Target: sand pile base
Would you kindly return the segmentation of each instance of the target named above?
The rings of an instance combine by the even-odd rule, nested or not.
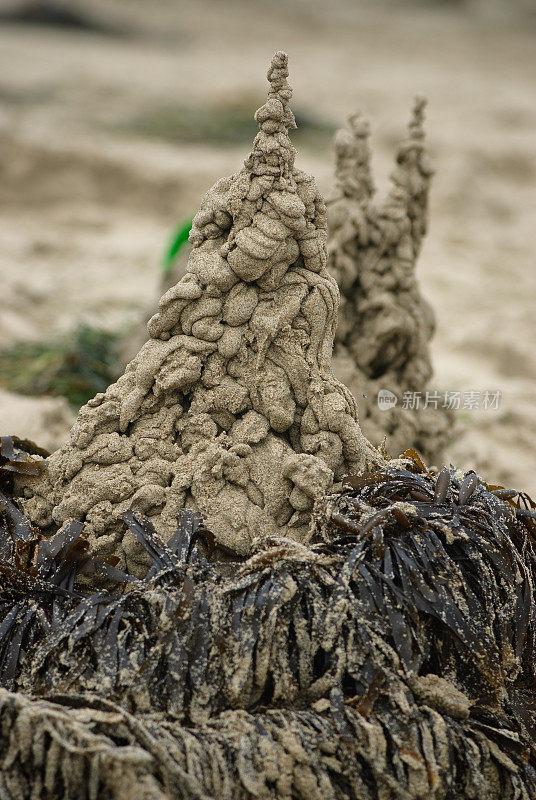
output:
[[[127,800],[273,798],[278,800],[474,798],[531,800],[536,792],[534,700],[536,621],[533,587],[536,575],[535,516],[525,495],[485,486],[475,474],[444,470],[434,477],[415,461],[391,462],[380,472],[349,477],[341,491],[321,499],[315,508],[316,537],[309,546],[284,538],[256,540],[251,556],[233,564],[207,561],[212,538],[194,512],[184,512],[177,533],[165,544],[142,514],[126,513],[125,522],[150,557],[152,566],[142,579],[89,559],[80,523],[70,522],[47,541],[39,538],[10,498],[10,472],[38,469],[33,458],[4,438],[1,463],[0,576],[0,795],[3,800],[90,798]],[[106,589],[83,589],[74,579],[81,573]]]

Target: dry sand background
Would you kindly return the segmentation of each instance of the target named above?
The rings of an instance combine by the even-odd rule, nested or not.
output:
[[[429,97],[428,137],[437,173],[433,185],[430,232],[419,263],[419,280],[437,315],[434,388],[453,391],[502,391],[500,410],[457,412],[457,435],[447,455],[458,466],[475,467],[489,479],[536,493],[536,316],[533,309],[536,292],[536,19],[527,0],[521,15],[510,15],[509,3],[360,3],[355,0],[271,0],[268,4],[242,0],[151,0],[89,0],[76,6],[102,21],[111,21],[124,36],[0,23],[0,345],[50,336],[81,321],[112,327],[136,318],[157,293],[159,256],[175,221],[195,211],[202,195],[216,179],[239,168],[248,146],[183,141],[170,135],[169,119],[179,108],[249,106],[252,114],[264,99],[266,67],[274,50],[285,49],[290,56],[295,109],[337,127],[351,111],[361,109],[372,122],[376,183],[384,189],[397,139],[403,134],[414,92]],[[27,434],[51,446],[66,436],[69,414],[63,404],[49,400],[42,417],[36,408],[0,392],[0,433]],[[332,155],[328,139],[299,145],[299,165],[315,174],[323,191],[331,185]],[[142,134],[139,120],[146,117],[160,137]]]

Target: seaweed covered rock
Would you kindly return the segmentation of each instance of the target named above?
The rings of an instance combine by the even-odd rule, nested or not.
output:
[[[339,297],[336,283],[326,270],[326,208],[312,178],[294,167],[295,152],[287,131],[296,125],[291,111],[286,54],[276,53],[268,73],[270,89],[266,103],[255,114],[260,129],[244,167],[232,177],[218,181],[205,196],[190,233],[193,246],[186,275],[161,298],[159,308],[148,324],[149,339],[117,382],[83,406],[71,433],[71,442],[51,456],[43,479],[18,481],[24,508],[34,522],[42,526],[60,525],[74,516],[85,522],[93,547],[104,555],[118,555],[131,568],[145,556],[132,536],[125,536],[122,515],[127,509],[145,513],[170,537],[182,508],[201,510],[221,547],[245,554],[255,536],[285,535],[302,541],[307,535],[313,501],[345,474],[381,460],[360,432],[354,395],[332,376],[331,357]]]
[[[373,202],[374,186],[370,167],[369,126],[359,113],[351,116],[347,128],[340,129],[335,138],[336,164],[336,188],[328,203],[329,233],[328,249],[329,255],[328,268],[337,281],[341,294],[341,303],[333,356],[333,370],[358,399],[363,432],[372,442],[379,443],[386,437],[387,448],[394,456],[410,446],[416,448],[428,459],[437,464],[452,420],[437,398],[426,408],[403,407],[404,393],[420,392],[424,401],[432,369],[428,347],[434,328],[434,314],[428,302],[421,296],[415,277],[415,267],[427,225],[428,195],[432,171],[425,150],[423,124],[424,100],[417,99],[406,139],[399,145],[396,167],[391,177],[393,185],[385,202]],[[384,388],[398,397],[398,404],[388,409],[378,407],[378,392]]]
[[[196,513],[184,511],[177,532],[165,544],[145,516],[126,512],[125,520],[150,557],[152,565],[143,579],[106,568],[117,587],[112,591],[87,592],[72,582],[91,563],[73,522],[47,541],[21,531],[19,513],[8,507],[0,519],[0,538],[11,557],[0,557],[0,788],[5,798],[144,798],[316,800],[429,800],[464,797],[491,800],[530,800],[536,795],[535,648],[536,513],[526,495],[487,485],[472,472],[464,474],[452,469],[431,475],[415,456],[345,479],[342,489],[316,502],[316,541],[306,545],[287,538],[257,539],[251,556],[232,565],[206,561],[198,542],[210,536]]]

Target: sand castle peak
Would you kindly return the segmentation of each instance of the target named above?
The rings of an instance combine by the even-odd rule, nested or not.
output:
[[[369,143],[370,125],[359,111],[349,116],[347,127],[340,128],[334,137],[335,157],[335,171],[337,190],[344,196],[355,199],[359,202],[368,200],[373,194],[375,190],[371,169],[371,155]]]
[[[288,56],[280,51],[273,56],[267,77],[271,87],[266,103],[256,111],[255,119],[259,125],[259,131],[254,143],[254,148],[245,165],[256,175],[269,174],[284,177],[293,169],[296,153],[288,135],[288,130],[297,128],[294,116],[289,104],[292,94],[292,89],[287,80],[289,74],[288,65]]]
[[[414,105],[409,125],[410,134],[417,139],[424,139],[425,135],[423,122],[425,117],[424,112],[427,105],[427,99],[421,95],[416,95],[414,99]]]
[[[409,220],[412,242],[416,255],[419,252],[422,240],[427,231],[428,211],[428,197],[431,177],[435,174],[426,150],[424,123],[424,113],[427,103],[425,98],[416,96],[408,128],[408,133],[398,148],[395,168],[391,175],[391,188],[385,206],[387,213],[399,210]]]

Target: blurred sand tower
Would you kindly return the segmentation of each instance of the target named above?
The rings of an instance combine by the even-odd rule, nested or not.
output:
[[[391,455],[397,455],[408,447],[414,447],[435,464],[440,455],[451,423],[450,414],[441,407],[442,397],[426,408],[404,408],[404,393],[420,393],[423,399],[432,373],[429,344],[434,331],[434,313],[420,293],[415,276],[416,263],[427,227],[428,195],[432,170],[425,150],[423,124],[424,99],[416,99],[407,137],[399,146],[389,194],[383,202],[373,202],[374,187],[370,166],[369,125],[359,114],[354,114],[335,137],[336,167],[336,187],[328,201],[329,257],[328,268],[337,281],[341,296],[332,367],[338,378],[351,389],[358,401],[361,422],[365,435],[377,446],[386,436],[386,448]],[[387,390],[387,398],[397,404],[380,409],[378,392]]]

